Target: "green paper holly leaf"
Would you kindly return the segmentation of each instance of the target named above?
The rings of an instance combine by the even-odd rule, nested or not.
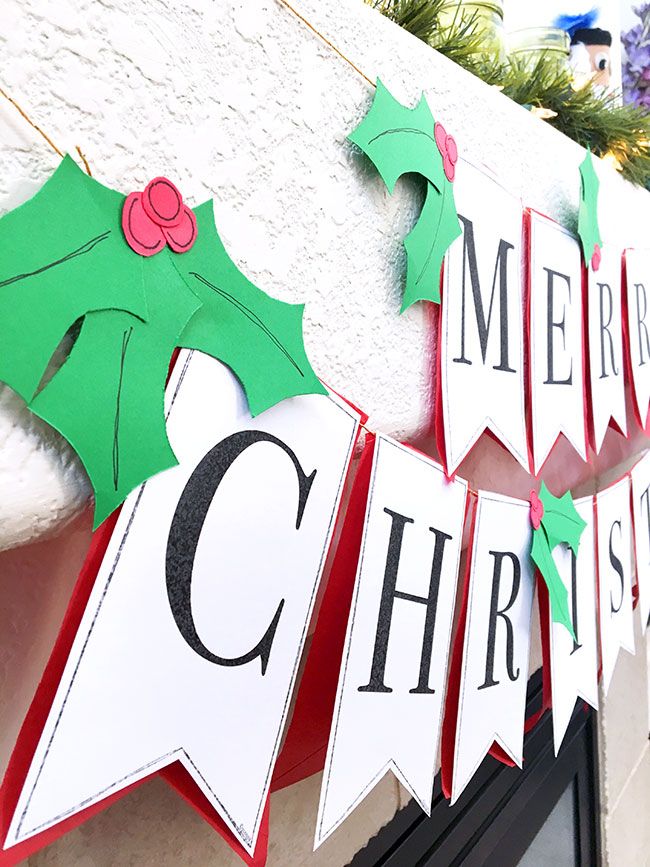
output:
[[[575,640],[574,630],[569,611],[568,598],[568,592],[557,569],[549,542],[542,526],[538,530],[534,530],[531,551],[531,557],[542,575],[548,590],[553,621],[560,623],[565,626]]]
[[[84,464],[95,493],[95,528],[145,479],[178,463],[167,438],[164,411],[164,392],[170,359],[176,346],[202,350],[228,365],[241,382],[254,415],[289,396],[327,393],[306,358],[302,335],[302,305],[291,305],[269,297],[246,279],[229,258],[215,228],[211,201],[195,209],[199,236],[191,250],[178,255],[166,247],[151,257],[141,257],[129,247],[120,228],[125,197],[106,189],[82,173],[68,157],[33,200],[0,219],[0,378],[25,398],[31,410],[58,430],[70,443]],[[67,359],[42,389],[36,392],[52,355],[69,327],[79,320],[81,327]],[[79,239],[90,237],[102,239],[83,246]]]
[[[599,230],[598,213],[599,180],[596,173],[591,152],[588,150],[583,161],[580,166],[581,186],[578,220],[578,234],[581,242],[585,264],[592,266],[597,271],[600,263],[600,251],[602,247],[602,241]]]
[[[215,227],[212,202],[208,201],[194,210],[198,229],[196,242],[191,249],[179,256],[171,254],[174,267],[202,305],[180,334],[178,346],[200,350],[219,359],[231,368],[239,378],[245,391],[251,413],[255,416],[286,398],[306,394],[328,394],[311,367],[304,348],[302,325],[304,305],[281,302],[269,296],[254,285],[239,271],[228,255]]]
[[[543,481],[538,495],[544,507],[544,513],[541,521],[552,549],[561,543],[566,543],[577,557],[581,534],[587,525],[575,508],[570,491],[568,491],[560,498],[554,497]]]
[[[134,267],[133,253],[124,241],[120,224],[123,196],[103,186],[85,174],[70,157],[66,156],[52,176],[32,198],[0,219],[0,377],[29,403],[50,360],[66,331],[87,312],[119,308],[145,320],[147,310],[140,269]]]
[[[452,242],[462,234],[455,205],[452,180],[457,158],[455,143],[434,120],[424,95],[414,109],[406,108],[394,98],[378,79],[374,100],[366,116],[348,138],[366,154],[376,167],[391,194],[398,178],[407,173],[421,174],[427,181],[426,199],[417,223],[404,242],[407,255],[407,271],[406,284],[401,313],[417,300],[440,301],[439,286],[441,265],[446,251]],[[449,150],[444,156],[437,142],[437,137],[443,144],[449,141]]]
[[[427,183],[427,195],[419,219],[403,242],[407,253],[407,277],[403,300],[400,312],[404,312],[410,306],[417,301],[424,300],[440,303],[440,273],[444,257],[448,248],[460,234],[458,219],[453,196],[452,185],[448,183],[440,194],[431,183]]]
[[[568,605],[568,592],[555,564],[551,553],[558,544],[567,544],[577,557],[580,538],[587,523],[579,516],[569,491],[560,498],[554,497],[542,481],[539,496],[539,500],[543,507],[543,513],[537,527],[533,529],[533,536],[531,550],[531,557],[543,577],[549,593],[552,617],[553,621],[564,625],[575,640],[575,636]],[[538,504],[532,500],[532,509]]]
[[[164,409],[164,391],[171,357],[183,329],[200,307],[200,302],[181,281],[169,258],[164,253],[143,261],[156,267],[145,267],[145,288],[151,317],[146,323],[122,311],[114,310],[88,314],[67,360],[48,384],[29,404],[31,410],[59,431],[70,443],[85,467],[95,492],[95,528],[124,501],[130,492],[149,477],[178,463],[167,438]]]

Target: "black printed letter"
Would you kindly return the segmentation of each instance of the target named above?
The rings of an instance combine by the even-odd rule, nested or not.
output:
[[[201,532],[211,504],[225,474],[239,456],[255,443],[269,443],[281,449],[293,463],[298,480],[298,501],[296,530],[299,529],[316,471],[306,476],[294,452],[283,441],[272,435],[261,431],[246,430],[235,433],[221,441],[208,452],[194,470],[181,495],[174,514],[169,533],[166,555],[166,579],[168,598],[176,625],[187,644],[200,656],[210,662],[224,666],[236,666],[243,665],[259,657],[261,662],[261,671],[264,676],[268,663],[272,645],[284,604],[281,599],[267,630],[258,643],[248,652],[238,657],[222,657],[210,651],[202,642],[197,632],[192,610],[191,591],[194,562]]]
[[[612,320],[613,312],[613,303],[611,287],[605,283],[598,283],[600,294],[600,332],[601,354],[601,373],[599,378],[607,378],[609,374],[606,372],[605,357],[605,334],[607,334],[609,345],[609,351],[611,362],[612,373],[617,377],[619,372],[616,367],[613,339],[609,329]],[[608,311],[607,320],[605,323],[604,306],[604,294],[606,290],[608,299]]]
[[[566,306],[563,307],[563,314],[561,319],[556,321],[553,317],[554,305],[554,292],[555,278],[560,278],[565,281],[568,294],[569,304],[571,300],[571,285],[569,276],[554,271],[548,268],[544,268],[547,274],[547,377],[544,384],[572,384],[572,359],[570,365],[568,377],[562,380],[556,379],[554,369],[554,334],[553,329],[557,329],[562,333],[563,348],[566,349],[566,336],[565,332]]]
[[[646,529],[650,540],[650,487],[649,485],[641,495],[640,500],[640,504],[642,508],[645,500],[646,516],[646,521],[647,519]]]
[[[572,624],[575,637],[573,643],[573,648],[570,655],[572,655],[583,646],[579,643],[578,626],[577,588],[577,559],[575,554],[570,548],[571,564],[571,575],[572,597]]]
[[[610,562],[614,570],[618,574],[620,581],[620,601],[616,607],[614,604],[613,597],[610,590],[610,605],[612,614],[618,613],[622,607],[624,591],[624,572],[622,563],[614,551],[612,542],[613,538],[614,528],[618,527],[619,537],[622,533],[622,525],[620,520],[615,520],[610,528],[609,541],[609,556]]]
[[[507,613],[515,602],[520,588],[521,568],[519,558],[512,552],[489,551],[490,555],[494,557],[494,562],[486,660],[485,682],[477,689],[484,689],[497,685],[500,681],[494,680],[494,667],[497,621],[498,616],[502,618],[506,628],[506,660],[508,676],[511,681],[518,680],[520,670],[514,671],[514,633],[512,625]],[[511,596],[506,606],[502,609],[498,609],[503,561],[507,558],[512,564],[513,575]]]
[[[426,605],[426,613],[418,685],[408,692],[414,694],[433,694],[435,690],[429,687],[429,678],[441,572],[445,544],[453,537],[433,528],[428,528],[435,535],[435,540],[428,597],[423,597],[400,591],[396,589],[397,578],[405,526],[414,523],[413,519],[406,517],[385,507],[384,512],[390,516],[392,521],[384,574],[384,580],[380,604],[375,642],[369,683],[358,688],[359,692],[391,693],[393,690],[384,683],[387,653],[395,598]]]
[[[650,539],[650,486],[648,486],[642,494],[640,498],[641,512],[643,509],[644,500],[645,501],[646,519],[646,530]]]
[[[650,338],[645,320],[648,310],[648,305],[645,287],[642,283],[635,284],[636,294],[637,317],[639,350],[639,366],[643,365],[647,362],[644,358],[644,342],[649,357],[650,355]],[[643,305],[643,313],[640,311]],[[645,338],[645,341],[642,335],[642,331]]]
[[[493,369],[506,372],[516,372],[509,364],[507,259],[509,251],[514,249],[513,245],[500,239],[493,278],[488,313],[486,318],[482,298],[474,238],[473,223],[459,215],[464,227],[464,237],[461,314],[461,351],[459,357],[452,360],[457,363],[472,364],[465,354],[466,300],[467,266],[469,266],[469,274],[483,364],[486,360],[489,333],[492,317],[498,275],[499,287],[500,345],[500,363],[493,366]]]

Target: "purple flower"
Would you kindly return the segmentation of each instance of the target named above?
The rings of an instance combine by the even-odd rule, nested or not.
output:
[[[640,22],[622,35],[622,42],[625,49],[626,58],[623,64],[623,94],[625,102],[638,104],[647,107],[650,103],[650,3],[645,3],[635,8],[635,14],[640,18]]]

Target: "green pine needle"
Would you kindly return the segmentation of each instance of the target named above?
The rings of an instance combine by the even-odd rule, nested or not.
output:
[[[460,13],[449,26],[441,27],[438,22],[445,0],[365,0],[393,21],[452,60],[490,84],[499,86],[505,94],[522,106],[536,106],[549,109],[558,115],[547,122],[598,156],[610,155],[618,161],[622,175],[635,184],[650,189],[650,112],[638,106],[621,104],[620,95],[613,93],[601,93],[590,86],[573,90],[571,71],[558,68],[557,60],[543,55],[532,67],[527,60],[511,58],[504,64],[488,62],[483,51],[481,33],[474,16]]]
[[[404,29],[423,41],[429,43],[438,28],[438,17],[445,0],[366,0],[367,3]]]

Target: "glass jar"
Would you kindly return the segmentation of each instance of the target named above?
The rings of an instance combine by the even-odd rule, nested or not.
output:
[[[558,70],[569,70],[570,41],[569,34],[563,29],[553,27],[542,26],[521,29],[511,32],[508,36],[509,55],[514,58],[523,59],[528,67],[533,67],[542,55],[556,61]]]
[[[458,26],[472,22],[474,30],[481,38],[482,49],[479,53],[487,60],[491,61],[504,62],[506,58],[504,26],[504,15],[503,0],[449,0],[443,4],[439,16],[439,22],[441,29]]]

